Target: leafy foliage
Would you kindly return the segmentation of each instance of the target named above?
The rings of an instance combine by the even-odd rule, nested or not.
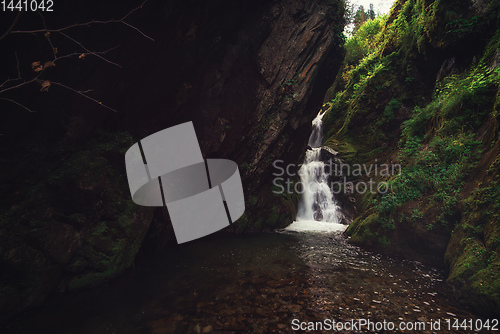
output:
[[[387,16],[379,16],[375,18],[367,21],[359,27],[356,34],[355,34],[346,41],[346,54],[345,63],[352,66],[352,65],[357,63],[364,57],[376,51],[379,44],[380,34]]]

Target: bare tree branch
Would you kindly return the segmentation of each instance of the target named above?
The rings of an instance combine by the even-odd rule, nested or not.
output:
[[[45,65],[40,62],[33,62],[32,67],[36,74],[31,79],[24,79],[21,73],[18,55],[15,51],[17,78],[12,79],[8,78],[0,85],[0,95],[13,90],[37,82],[42,86],[41,91],[47,91],[51,85],[60,86],[100,105],[105,108],[117,113],[117,111],[88,95],[93,89],[83,90],[79,90],[61,83],[43,79],[43,74],[47,68],[54,67],[56,62],[63,59],[73,57],[83,58],[89,55],[95,56],[108,63],[121,68],[121,65],[106,58],[104,55],[120,46],[114,47],[105,51],[94,51],[90,50],[79,41],[68,35],[67,31],[73,28],[88,26],[89,27],[94,24],[104,24],[117,23],[122,24],[134,30],[146,38],[154,42],[154,39],[142,32],[140,29],[125,21],[131,15],[143,7],[147,0],[145,0],[141,5],[135,8],[130,11],[120,19],[105,20],[94,20],[83,23],[78,23],[57,29],[48,29],[44,15],[38,12],[42,20],[43,29],[31,30],[13,30],[19,19],[21,12],[17,15],[14,21],[5,33],[0,37],[0,41],[10,34],[32,34],[43,33],[52,50],[54,60],[45,62]],[[60,56],[58,56],[58,49],[53,43],[51,37],[51,33],[58,33],[78,46],[84,52],[75,52]],[[0,99],[14,104],[30,112],[35,111],[13,99],[0,97]],[[21,80],[23,82],[14,83]]]
[[[104,51],[90,52],[76,52],[60,56],[55,57],[54,62],[56,62],[62,59],[67,58],[78,56],[79,58],[83,58],[89,55],[102,55],[114,50],[118,48],[120,45],[114,47]]]
[[[121,23],[133,29],[134,30],[135,30],[139,33],[144,37],[154,42],[154,39],[142,32],[141,30],[134,26],[124,21],[121,21]]]
[[[37,81],[43,72],[43,69],[38,75],[31,79],[27,81],[23,81],[23,82],[13,86],[5,88],[1,90],[0,89],[0,94],[4,93],[11,90],[27,85],[33,82]]]
[[[154,39],[144,33],[138,28],[124,21],[129,17],[129,16],[135,12],[143,7],[147,0],[145,0],[141,5],[133,9],[128,13],[120,19],[104,20],[94,20],[83,23],[76,23],[62,28],[56,29],[50,29],[44,28],[46,29],[30,30],[21,30],[11,31],[8,33],[19,34],[31,34],[45,32],[61,32],[77,27],[91,26],[93,24],[101,24],[120,23],[125,25],[130,28],[134,29],[146,38],[154,42]]]
[[[11,99],[0,97],[0,100],[4,100],[12,103],[15,104],[20,107],[30,112],[35,112],[35,111],[16,101]]]
[[[83,91],[77,90],[71,87],[58,82],[53,82],[53,81],[49,83],[52,85],[56,85],[71,91],[88,99],[102,106],[103,107],[108,109],[114,112],[118,111],[114,109],[91,97],[85,93],[89,92],[93,90],[89,90]],[[38,79],[38,82],[42,83],[42,81]]]
[[[51,33],[47,32],[45,34],[45,36],[52,49],[54,57],[54,61],[57,53],[57,49],[54,46],[50,38],[50,34]],[[42,14],[43,13],[37,12],[40,16],[42,20],[43,25],[45,29],[46,30],[47,28],[45,18]]]
[[[74,39],[63,32],[58,32],[62,35],[82,48],[86,52],[82,53],[73,53],[73,54],[60,57],[57,56],[58,50],[53,44],[50,37],[50,33],[47,28],[45,18],[41,12],[37,12],[42,19],[43,26],[46,31],[45,36],[47,39],[53,52],[54,57],[53,61],[54,63],[58,60],[63,58],[67,58],[69,56],[77,55],[81,56],[82,54],[87,55],[94,55],[101,59],[105,61],[121,68],[119,64],[113,62],[101,56],[101,54],[105,54],[110,51],[116,49],[118,46],[103,52],[96,52],[88,50],[83,44]]]
[[[17,54],[17,50],[15,53],[16,62],[16,66],[17,70],[18,78],[22,78],[20,70],[19,59]]]
[[[17,70],[17,74],[18,74],[17,78],[12,79],[8,78],[0,85],[0,89],[2,88],[8,83],[11,82],[15,81],[22,80],[22,77],[20,72],[19,61],[17,54],[17,52],[15,52],[16,62]],[[0,90],[0,94],[2,91]]]
[[[89,50],[84,45],[66,34],[62,32],[58,32],[65,37],[78,45],[89,54],[91,54],[107,62],[120,68],[122,66],[104,57],[99,54]]]
[[[0,41],[4,39],[11,33],[13,28],[14,28],[18,21],[22,13],[22,11],[19,11],[10,27],[8,28],[2,36],[0,36]]]

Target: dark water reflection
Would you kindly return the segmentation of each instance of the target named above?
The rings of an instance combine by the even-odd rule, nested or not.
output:
[[[200,240],[176,247],[143,261],[132,271],[108,285],[85,291],[57,296],[38,309],[25,313],[3,326],[2,333],[198,333],[208,332],[229,333],[292,333],[292,320],[308,321],[366,319],[374,321],[427,321],[439,319],[475,319],[472,315],[461,309],[442,292],[442,277],[440,273],[417,263],[392,260],[360,249],[349,244],[338,234],[288,232],[249,236],[217,237]]]

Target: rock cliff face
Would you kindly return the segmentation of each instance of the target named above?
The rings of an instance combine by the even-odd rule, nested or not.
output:
[[[346,231],[351,242],[449,269],[448,281],[457,295],[477,312],[487,316],[497,315],[500,311],[499,249],[500,244],[498,224],[498,170],[499,138],[498,127],[500,72],[499,66],[500,34],[498,27],[500,9],[498,1],[397,0],[387,19],[379,18],[361,27],[356,38],[346,43],[348,49],[345,66],[331,92],[331,98],[324,106],[329,109],[324,119],[328,133],[327,145],[339,152],[339,156],[351,165],[357,163],[369,166],[399,164],[402,172],[381,174],[364,172],[361,178],[350,176],[352,182],[371,181],[388,183],[387,191],[355,193],[356,205],[359,214]]]
[[[115,114],[77,96],[72,97],[54,88],[47,93],[25,100],[36,106],[37,114],[21,113],[12,106],[5,106],[6,121],[3,126],[0,222],[0,310],[3,318],[30,306],[39,304],[52,292],[97,284],[131,266],[140,247],[155,248],[174,240],[165,210],[138,207],[131,202],[124,169],[124,152],[136,141],[152,133],[185,121],[193,121],[205,157],[229,158],[239,163],[244,184],[247,212],[234,230],[260,230],[288,223],[294,214],[294,198],[275,196],[271,191],[271,165],[274,158],[296,163],[305,149],[311,121],[322,102],[322,98],[341,62],[340,35],[343,28],[343,6],[337,1],[306,0],[302,1],[220,1],[150,1],[132,17],[133,23],[155,39],[153,43],[134,31],[110,26],[94,35],[92,31],[79,32],[79,38],[93,40],[96,47],[119,44],[120,48],[106,55],[121,65],[121,69],[113,68],[98,59],[86,59],[66,72],[55,72],[55,78],[77,88],[91,87],[95,90],[94,97],[117,110]],[[7,40],[5,50],[18,44]],[[55,23],[64,23],[68,18],[56,18]],[[68,44],[59,41],[61,49]]]

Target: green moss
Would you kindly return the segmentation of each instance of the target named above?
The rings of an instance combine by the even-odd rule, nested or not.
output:
[[[251,207],[257,204],[258,200],[258,197],[256,196],[250,196],[250,198],[248,200],[248,205]]]
[[[119,271],[118,268],[110,268],[103,272],[94,273],[90,273],[85,275],[79,276],[74,277],[68,284],[68,289],[73,290],[80,289],[86,287],[94,287],[102,283],[114,275]]]
[[[247,211],[245,211],[245,212],[232,226],[235,230],[237,232],[243,232],[247,230],[250,226],[251,225],[251,221],[248,216]]]
[[[377,124],[379,126],[381,126],[386,123],[394,120],[397,111],[398,111],[402,104],[400,100],[392,98],[389,102],[385,108],[381,118],[378,119]]]
[[[356,160],[354,159],[358,151],[354,145],[347,141],[343,141],[337,140],[332,137],[330,137],[323,145],[327,146],[340,153],[340,158],[341,158],[347,162],[352,161]]]
[[[269,215],[268,216],[267,220],[268,222],[271,226],[275,226],[278,222],[278,218],[279,218],[278,214],[278,210],[276,206],[274,206],[271,210]]]
[[[472,300],[473,307],[479,312],[486,314],[497,314],[500,310],[500,278],[499,274],[500,266],[500,227],[498,223],[500,212],[500,180],[498,159],[494,159],[488,170],[488,182],[478,184],[476,188],[465,201],[465,208],[461,223],[454,232],[445,257],[450,267],[450,273],[448,281],[459,285],[461,294]]]
[[[497,62],[500,48],[499,3],[491,1],[489,10],[480,14],[470,10],[469,0],[450,1],[398,0],[388,16],[361,27],[356,35],[346,42],[347,56],[340,74],[329,96],[335,96],[331,101],[326,101],[327,113],[324,119],[327,137],[326,144],[336,150],[347,163],[373,164],[376,158],[379,163],[401,163],[402,174],[383,179],[390,185],[388,193],[371,196],[354,194],[360,214],[346,231],[354,242],[398,251],[404,238],[418,246],[410,251],[420,252],[427,257],[443,252],[451,230],[455,229],[446,253],[446,262],[450,267],[450,282],[460,284],[459,291],[466,291],[477,302],[476,308],[482,312],[488,308],[498,310],[498,263],[500,239],[497,223],[500,218],[500,184],[497,180],[500,153],[498,118],[500,110],[500,67]],[[445,59],[455,56],[457,61],[454,69],[448,73],[439,70]],[[445,240],[438,248],[426,247],[419,244],[421,240]],[[467,52],[457,51],[458,46]]]
[[[373,247],[377,247],[380,249],[384,249],[391,245],[391,240],[387,233],[384,229],[390,230],[394,230],[394,222],[388,221],[384,224],[380,225],[380,218],[378,213],[368,210],[366,213],[356,218],[348,227],[346,231],[347,235],[351,236],[350,242],[367,245]]]
[[[484,253],[485,247],[477,240],[472,240],[472,242],[468,242],[465,247],[461,255],[457,259],[452,271],[449,277],[449,280],[462,279],[465,277],[471,277],[475,272],[476,274],[483,265],[484,261]]]

